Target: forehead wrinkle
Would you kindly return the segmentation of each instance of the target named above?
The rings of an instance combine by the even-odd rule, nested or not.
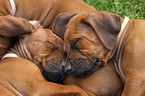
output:
[[[70,41],[72,41],[77,38],[84,38],[90,42],[93,43],[95,43],[93,39],[92,38],[88,38],[88,34],[85,34],[81,32],[77,32],[77,33],[72,34],[68,36],[67,40]]]

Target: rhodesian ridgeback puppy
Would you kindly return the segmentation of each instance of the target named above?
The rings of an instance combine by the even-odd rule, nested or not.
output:
[[[92,7],[80,0],[41,0],[0,0],[0,35],[2,35],[0,38],[0,44],[1,42],[0,51],[0,55],[2,55],[10,48],[9,46],[11,43],[12,39],[5,37],[14,37],[22,34],[29,33],[32,31],[32,26],[29,26],[31,25],[26,22],[29,20],[36,20],[40,21],[41,25],[50,29],[54,21],[54,20],[59,13],[65,12],[69,12],[69,13],[73,12],[77,13],[84,12],[88,12],[95,11],[95,8]],[[60,31],[56,29],[58,33],[55,33],[61,36],[63,39],[63,35],[65,31],[65,30]],[[9,34],[13,34],[12,36]],[[8,39],[5,41],[3,40]]]
[[[130,19],[130,20],[127,18],[123,19],[119,15],[103,11],[97,11],[99,12],[83,13],[77,14],[72,16],[69,20],[66,29],[67,27],[66,32],[64,37],[65,49],[67,53],[67,65],[69,67],[65,70],[77,77],[83,77],[91,75],[94,71],[95,70],[99,69],[101,65],[105,66],[109,60],[113,60],[115,66],[117,71],[121,78],[125,86],[122,96],[144,96],[145,94],[145,73],[144,46],[145,38],[144,40],[145,33],[144,35],[145,28],[144,30],[145,21],[143,20]],[[59,15],[65,17],[67,17],[66,12],[64,15],[63,13]]]
[[[66,84],[74,84],[80,87],[87,92],[91,96],[121,96],[121,95],[123,88],[121,81],[117,73],[116,72],[114,67],[112,61],[111,61],[107,63],[109,64],[104,67],[96,71],[90,76],[86,78],[75,78],[74,76],[70,75],[68,75],[65,79],[63,83]]]
[[[88,96],[82,89],[74,85],[62,85],[50,82],[48,82],[44,79],[44,77],[48,79],[47,80],[55,80],[57,81],[61,79],[64,73],[60,63],[64,60],[63,52],[62,47],[63,49],[63,42],[61,38],[60,38],[51,31],[47,29],[45,29],[41,26],[40,26],[32,33],[24,36],[20,38],[18,42],[13,46],[7,54],[5,54],[0,63],[0,73],[1,71],[0,78],[0,94],[4,96],[20,96],[24,95],[29,96],[38,96],[36,95],[43,96]],[[45,76],[43,77],[42,74]]]
[[[79,56],[82,56],[76,52],[80,50],[77,49],[77,46],[78,46],[83,50],[87,44],[84,46],[85,45],[76,45],[79,39],[76,37],[74,37],[78,34],[78,36],[82,36],[83,38],[83,35],[90,36],[96,35],[88,32],[91,32],[91,30],[85,22],[83,22],[83,18],[84,14],[62,13],[56,17],[56,20],[53,26],[56,27],[61,31],[61,29],[66,27],[62,27],[63,26],[66,26],[67,29],[69,28],[69,29],[65,35],[67,34],[68,36],[67,37],[71,37],[71,40],[73,40],[73,41],[70,41],[70,45],[66,44],[68,41],[65,41],[65,45],[65,49],[67,49],[66,47],[73,47],[69,49],[71,50],[66,50],[67,53],[68,51],[67,58],[67,62],[66,69],[65,67],[67,73],[69,73],[73,74],[73,76],[69,75],[66,77],[63,83],[66,84],[75,84],[79,86],[83,89],[88,92],[89,89],[89,93],[87,94],[93,94],[99,96],[120,96],[121,92],[120,88],[122,87],[122,89],[123,89],[121,81],[115,70],[111,61],[109,63],[110,65],[103,68],[98,71],[96,71],[97,67],[92,69],[91,68],[93,65],[93,62],[92,64],[88,69],[89,63],[86,67],[82,65],[81,60],[78,62],[74,62],[74,64],[70,65],[71,63],[69,60],[71,60],[70,55],[74,58],[79,59],[80,59]],[[98,66],[97,64],[101,63],[102,62],[97,62],[94,66]],[[85,51],[93,51],[91,48],[87,50]],[[79,77],[88,77],[86,78],[77,78]],[[62,21],[69,22],[68,24]],[[117,90],[120,90],[120,93],[117,92]],[[72,63],[74,61],[75,59],[72,59]],[[77,15],[79,15],[79,18],[77,18]],[[82,24],[84,24],[85,25],[83,27]],[[72,38],[77,38],[75,40]],[[84,71],[84,73],[82,72],[81,74],[81,71]],[[73,32],[76,32],[74,35]],[[80,31],[82,34],[79,34]],[[77,23],[81,23],[80,25]],[[68,53],[71,52],[72,50],[72,53]],[[63,25],[61,26],[59,25]],[[65,40],[66,38],[65,36]],[[77,20],[79,21],[76,21]],[[68,34],[67,33],[70,33]]]
[[[25,35],[21,37],[20,38],[16,44],[11,48],[11,51],[15,53],[20,57],[22,57],[34,62],[40,69],[45,78],[49,81],[51,81],[60,82],[65,76],[64,68],[65,64],[65,57],[63,47],[63,40],[51,31],[49,29],[45,29],[40,25],[34,30],[36,31],[32,33],[25,36]]]

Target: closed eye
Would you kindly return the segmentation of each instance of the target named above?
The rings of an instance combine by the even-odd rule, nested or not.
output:
[[[54,49],[58,49],[53,43],[49,41],[44,41],[52,45]]]
[[[77,48],[76,47],[76,45],[78,42],[79,41],[83,38],[78,38],[76,39],[72,42],[70,43],[70,47],[73,49]]]

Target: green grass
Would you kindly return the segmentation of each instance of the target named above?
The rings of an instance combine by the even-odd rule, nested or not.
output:
[[[122,16],[122,17],[127,16],[130,18],[139,19],[145,20],[145,1],[143,0],[81,0],[92,6],[97,10],[99,11],[103,11],[102,10],[118,14]]]

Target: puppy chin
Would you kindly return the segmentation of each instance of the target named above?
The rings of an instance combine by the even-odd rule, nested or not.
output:
[[[42,73],[46,80],[49,81],[53,82],[62,83],[62,82],[64,79],[66,75],[64,72],[59,73],[61,72],[44,72]]]
[[[97,70],[98,70],[104,66],[102,65],[95,67],[90,68],[92,69],[87,70],[83,70],[83,69],[79,71],[74,71],[72,74],[73,76],[79,78],[83,78],[88,77],[92,74]],[[83,68],[86,69],[88,68]]]
[[[89,76],[97,70],[98,70],[103,67],[104,67],[104,66],[101,61],[97,58],[95,57],[91,63],[89,64],[85,64],[82,66],[78,68],[73,68],[75,69],[77,69],[73,71],[72,74],[74,76],[80,78],[88,77]]]
[[[63,81],[64,79],[66,75],[66,74],[63,69],[63,61],[60,65],[59,63],[59,66],[54,66],[56,65],[52,63],[46,64],[48,65],[52,65],[47,67],[43,66],[43,63],[41,62],[39,62],[39,65],[42,73],[46,80],[51,82],[62,83],[62,79]]]

